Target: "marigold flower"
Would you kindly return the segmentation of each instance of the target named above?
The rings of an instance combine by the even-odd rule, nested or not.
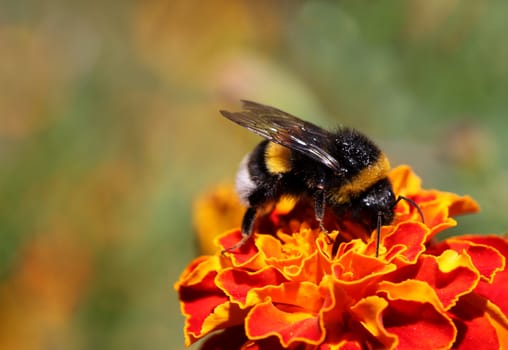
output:
[[[438,233],[457,224],[452,216],[476,212],[479,207],[471,197],[420,188],[421,181],[407,166],[393,169],[390,175],[395,193],[404,195],[418,204],[425,216],[425,224],[414,207],[404,201],[398,204],[393,225],[382,227],[379,257],[375,257],[376,231],[369,237],[359,234],[353,224],[340,232],[331,232],[328,236],[317,228],[311,204],[302,201],[294,205],[280,204],[268,215],[259,219],[253,237],[237,251],[221,255],[219,251],[238,242],[242,236],[238,229],[227,232],[217,238],[217,254],[196,258],[182,274],[175,286],[180,298],[182,311],[186,319],[184,330],[186,346],[206,337],[202,349],[422,349],[471,348],[496,349],[508,346],[508,300],[504,295],[508,286],[508,271],[506,267],[508,240],[494,235],[467,235],[436,242],[432,239]],[[335,220],[331,215],[325,220]]]

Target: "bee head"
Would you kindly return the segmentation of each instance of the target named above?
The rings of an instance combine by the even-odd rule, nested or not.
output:
[[[369,188],[355,201],[353,209],[353,215],[358,217],[359,221],[363,223],[370,231],[376,227],[380,216],[382,225],[388,225],[393,221],[394,215],[394,208],[396,201],[391,184],[387,178],[383,178]]]

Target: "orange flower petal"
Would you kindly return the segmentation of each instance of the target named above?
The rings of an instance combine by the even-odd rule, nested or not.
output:
[[[397,270],[396,264],[388,264],[372,256],[364,256],[350,251],[340,257],[338,262],[332,265],[332,270],[335,283],[349,295],[349,298],[357,300],[366,295],[368,290],[373,288],[373,285],[382,280],[391,273]]]
[[[311,345],[316,345],[323,341],[325,336],[324,327],[320,323],[318,315],[300,311],[294,310],[285,311],[277,307],[269,300],[255,306],[249,314],[245,321],[247,336],[251,339],[262,339],[271,336],[276,336],[280,341],[283,347],[288,347],[295,342],[304,342]]]
[[[258,235],[255,243],[261,253],[262,252],[267,260],[271,259],[275,259],[277,260],[281,259],[283,251],[283,245],[281,241],[275,237],[271,235]],[[293,259],[300,259],[300,257],[297,257]]]
[[[195,201],[193,211],[193,224],[196,231],[201,254],[213,254],[217,252],[217,246],[213,243],[216,236],[226,231],[237,227],[243,216],[245,209],[241,204],[233,186],[228,184],[222,184],[215,187],[203,195]]]
[[[479,275],[477,271],[466,254],[460,254],[452,250],[448,250],[438,257],[427,255],[422,255],[417,264],[411,266],[399,271],[400,277],[397,279],[410,279],[420,281],[433,290],[439,299],[444,309],[448,309],[454,305],[461,296],[470,292],[476,287],[479,280]],[[418,300],[423,301],[418,296],[418,290],[414,300]],[[419,293],[424,294],[429,293],[421,289]]]
[[[406,196],[411,196],[417,194],[421,189],[421,179],[414,173],[410,167],[405,165],[401,165],[391,170],[388,176],[392,185],[394,192],[395,193]]]
[[[291,234],[286,234],[282,232],[278,232],[277,236],[281,240],[284,245],[284,248],[282,256],[287,255],[308,255],[316,250],[316,239],[324,233],[317,230],[312,230],[305,225],[301,225],[298,231],[296,231]]]
[[[384,281],[380,283],[377,290],[378,294],[384,294],[390,301],[402,299],[403,300],[410,300],[421,303],[430,303],[438,310],[443,310],[443,306],[440,301],[436,293],[429,284],[423,281],[410,279],[397,283],[396,282]]]
[[[182,273],[178,282],[175,283],[175,291],[182,285],[188,285],[199,284],[203,279],[207,275],[211,272],[215,272],[221,268],[220,262],[217,257],[206,256],[202,256],[193,260],[189,265]]]
[[[228,302],[217,305],[214,309],[212,313],[204,319],[201,328],[201,334],[204,335],[208,334],[218,329],[230,328],[235,326],[242,325],[246,316],[248,311],[240,308],[239,304]]]
[[[320,285],[321,295],[323,295],[323,304],[321,308],[321,312],[324,324],[326,325],[327,329],[334,330],[330,335],[328,341],[333,344],[338,344],[344,337],[347,332],[343,331],[349,328],[346,326],[347,320],[347,315],[343,310],[348,310],[354,301],[347,293],[345,289],[337,283],[336,279],[329,275],[326,275],[323,279]],[[348,338],[349,341],[352,338]]]
[[[259,289],[252,292],[252,293],[257,295],[256,299],[263,301],[270,299],[272,303],[277,304],[279,308],[283,309],[287,311],[293,310],[306,312],[310,314],[316,314],[320,312],[324,304],[327,291],[312,283],[308,282],[287,282],[277,286],[268,286],[263,289]]]
[[[243,307],[245,307],[247,302],[247,297],[249,292],[257,288],[265,288],[268,286],[275,286],[287,281],[278,269],[271,267],[267,267],[262,270],[251,272],[243,270],[228,268],[219,273],[216,279],[216,284],[229,298],[232,301],[238,302]],[[260,300],[248,302],[249,305]]]
[[[455,197],[451,204],[449,208],[449,215],[454,216],[474,213],[479,212],[480,208],[477,202],[473,200],[470,196],[465,196],[459,197],[453,194],[451,194]]]
[[[448,204],[440,201],[426,202],[419,202],[424,215],[425,223],[428,227],[433,229],[433,233],[436,234],[440,232],[445,229],[456,226],[456,221],[450,218],[448,214]]]
[[[409,263],[416,261],[416,259],[425,249],[425,243],[430,231],[426,226],[418,222],[404,222],[394,227],[391,232],[388,233],[382,232],[382,242],[386,249],[387,250],[385,260],[390,261],[395,257]]]
[[[479,206],[470,196],[459,196],[452,193],[433,190],[421,190],[421,179],[413,173],[410,167],[406,166],[399,166],[390,172],[389,177],[393,187],[394,193],[408,197],[416,202],[423,211],[425,222],[429,227],[433,227],[447,221],[449,217],[465,214],[479,212]],[[399,221],[401,214],[405,220],[420,220],[419,215],[413,206],[406,202],[401,201],[395,210]],[[448,223],[453,225],[453,220]]]
[[[316,283],[321,279],[323,274],[317,269],[319,256],[315,241],[316,241],[317,234],[307,228],[290,235],[279,233],[280,240],[270,235],[260,235],[256,237],[256,245],[263,259],[263,263],[269,266],[276,267],[288,279],[302,281],[312,281]]]
[[[447,250],[438,257],[427,255],[422,255],[417,264],[399,270],[394,276],[399,275],[394,280],[400,280],[405,282],[394,285],[398,288],[404,287],[409,289],[402,289],[402,294],[408,296],[412,296],[410,299],[422,301],[431,301],[425,298],[435,294],[439,298],[440,304],[444,309],[448,309],[454,305],[461,296],[471,292],[476,287],[479,280],[479,274],[467,254],[460,254],[452,250]],[[380,284],[380,291],[387,291],[385,287],[393,282],[385,281]],[[393,287],[391,287],[392,292],[393,294]]]
[[[387,349],[392,349],[396,347],[398,343],[397,337],[387,331],[381,321],[383,311],[387,308],[389,304],[387,300],[378,296],[369,296],[359,301],[358,303],[351,307],[351,311],[355,318]]]

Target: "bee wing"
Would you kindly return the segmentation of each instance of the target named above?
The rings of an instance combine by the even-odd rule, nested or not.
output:
[[[329,132],[309,122],[304,121],[294,116],[273,107],[250,101],[242,100],[243,104],[243,111],[237,112],[220,111],[223,116],[257,134],[273,142],[297,151],[317,161],[331,169],[337,171],[342,171],[337,160],[327,152],[328,144],[331,136]]]

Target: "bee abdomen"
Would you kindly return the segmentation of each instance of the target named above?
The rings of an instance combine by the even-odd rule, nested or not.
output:
[[[291,149],[265,140],[258,144],[257,147],[242,160],[236,179],[236,190],[242,202],[249,206],[262,204],[260,202],[277,199],[276,198],[280,189],[280,181],[284,174],[288,173],[292,170]]]
[[[288,173],[292,170],[291,151],[290,149],[286,147],[272,142],[268,142],[265,147],[264,154],[264,161],[267,171],[273,175]]]
[[[249,206],[249,198],[258,186],[254,180],[249,168],[249,164],[251,160],[252,153],[250,153],[245,156],[241,162],[236,178],[236,191],[240,199],[243,204]]]

